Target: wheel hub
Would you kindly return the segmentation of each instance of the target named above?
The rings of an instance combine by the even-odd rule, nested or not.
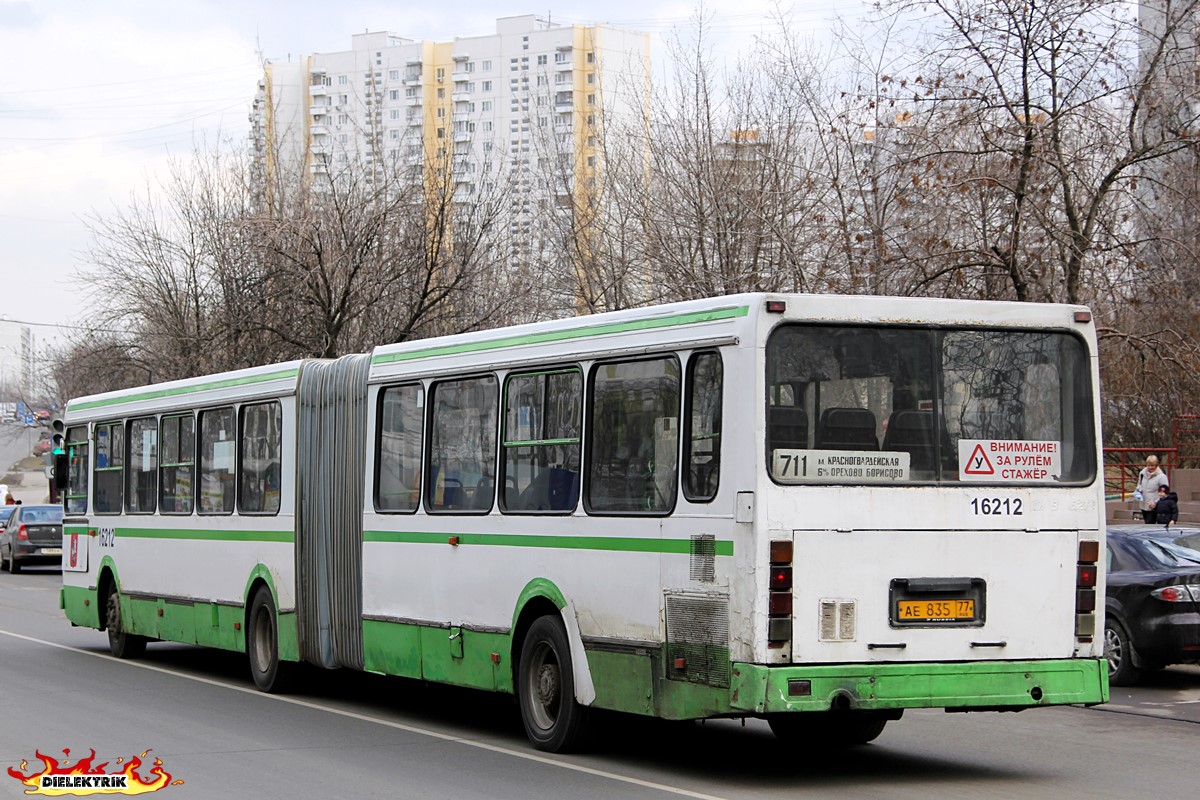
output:
[[[560,680],[558,666],[550,664],[544,664],[538,669],[537,682],[537,694],[539,702],[546,706],[550,704],[558,697]]]

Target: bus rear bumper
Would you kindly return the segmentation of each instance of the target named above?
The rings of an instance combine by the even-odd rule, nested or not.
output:
[[[752,714],[829,710],[835,708],[854,710],[888,710],[914,708],[944,708],[951,711],[992,710],[1015,710],[1044,706],[1103,703],[1110,699],[1106,663],[1100,659],[1048,660],[935,663],[891,663],[806,666],[775,666],[745,663],[733,663],[730,691],[732,708]]]

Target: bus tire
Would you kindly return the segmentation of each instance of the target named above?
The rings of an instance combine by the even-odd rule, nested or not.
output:
[[[549,616],[542,616],[533,622],[526,635],[520,653],[517,690],[522,719],[528,738],[537,749],[555,753],[569,752],[579,747],[584,739],[586,709],[576,702],[572,662],[568,638],[561,621]]]
[[[281,693],[287,690],[291,671],[289,666],[280,661],[278,651],[278,617],[271,591],[265,586],[260,586],[252,597],[247,624],[246,648],[252,677],[257,688],[261,691],[269,693]]]
[[[108,637],[110,653],[118,659],[131,659],[140,657],[144,654],[147,642],[146,637],[126,632],[123,628],[121,616],[119,592],[115,582],[109,582],[105,604],[105,625]]]
[[[866,744],[877,738],[886,727],[887,718],[870,712],[801,712],[769,715],[766,721],[778,740],[791,744],[804,745],[820,749],[847,747]]]
[[[1109,683],[1113,686],[1128,686],[1136,684],[1141,676],[1141,670],[1133,664],[1133,646],[1127,630],[1119,621],[1106,617],[1104,636],[1104,653],[1108,666]]]

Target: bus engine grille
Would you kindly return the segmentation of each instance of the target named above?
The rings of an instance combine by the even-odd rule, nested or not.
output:
[[[668,678],[720,687],[729,687],[730,672],[728,600],[727,596],[709,597],[666,595],[666,646],[667,674]]]

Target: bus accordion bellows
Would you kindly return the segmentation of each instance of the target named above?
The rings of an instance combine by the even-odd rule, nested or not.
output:
[[[516,694],[527,735],[539,749],[560,752],[580,747],[592,708],[677,719],[759,717],[781,738],[849,745],[871,741],[906,709],[997,710],[1106,702],[1109,688],[1102,650],[1103,512],[1095,329],[1085,309],[1065,305],[749,293],[383,346],[369,354],[285,363],[71,399],[66,409],[62,607],[72,624],[106,630],[113,655],[135,657],[154,639],[246,652],[258,688],[281,692],[300,661]]]

